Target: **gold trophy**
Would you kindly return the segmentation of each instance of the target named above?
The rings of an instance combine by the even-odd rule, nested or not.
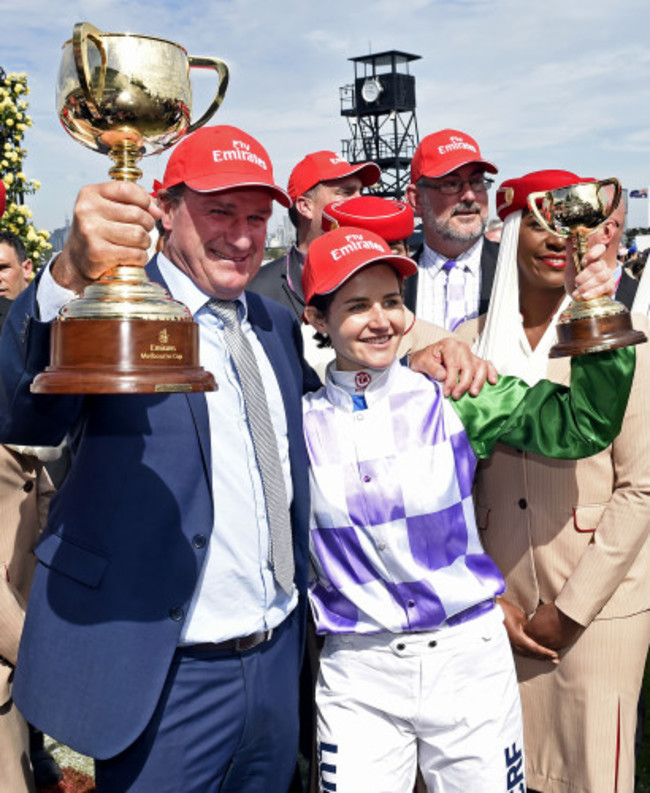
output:
[[[587,250],[587,237],[604,224],[617,207],[621,197],[621,185],[615,178],[605,180],[581,183],[547,191],[533,193],[528,196],[528,205],[536,220],[545,230],[563,237],[571,237],[573,244],[573,258],[577,274],[581,271],[583,258]],[[558,357],[595,352],[638,344],[647,341],[645,334],[633,328],[630,313],[623,304],[606,296],[590,300],[574,300],[560,316],[557,325],[558,343],[551,348],[549,357]]]
[[[72,39],[64,44],[57,85],[56,108],[64,127],[76,141],[110,157],[114,163],[108,174],[115,180],[135,181],[143,175],[136,162],[143,156],[160,152],[209,121],[223,100],[228,83],[228,67],[220,59],[189,56],[181,46],[162,39],[131,34],[103,33],[88,23],[75,24]],[[142,267],[118,264],[85,289],[83,295],[64,306],[52,326],[50,367],[36,377],[30,389],[35,393],[141,393],[207,391],[215,389],[214,377],[198,365],[198,328],[186,306],[172,299],[161,286],[149,281]],[[210,68],[218,72],[219,84],[211,105],[197,121],[191,123],[191,90],[189,74],[190,68]]]

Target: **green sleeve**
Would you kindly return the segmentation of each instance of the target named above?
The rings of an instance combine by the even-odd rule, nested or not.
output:
[[[610,351],[574,356],[571,361],[571,386],[567,387],[544,380],[531,387],[517,377],[503,376],[494,387],[486,383],[478,396],[472,397],[467,393],[457,401],[450,400],[462,422],[474,451],[479,458],[490,457],[496,442],[553,458],[574,459],[590,456],[607,447],[620,431],[634,375],[636,355],[634,346]]]

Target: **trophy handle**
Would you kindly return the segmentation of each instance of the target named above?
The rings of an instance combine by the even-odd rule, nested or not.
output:
[[[102,117],[91,88],[87,52],[87,40],[91,39],[98,48],[101,59],[101,70],[99,78],[98,93],[101,97],[104,91],[107,58],[104,47],[101,40],[103,33],[87,21],[74,25],[72,40],[73,51],[78,80],[89,110],[94,118],[98,119]]]
[[[608,217],[614,212],[619,205],[622,193],[621,183],[615,178],[610,178],[598,181],[598,192],[600,196],[600,188],[610,186],[614,187],[614,194],[609,206],[610,206]],[[604,206],[600,207],[604,210]]]
[[[229,78],[229,71],[225,62],[220,59],[216,58],[189,55],[188,60],[190,68],[211,68],[218,72],[220,78],[217,92],[211,104],[202,116],[188,127],[186,134],[190,133],[202,126],[213,116],[223,101],[228,86]]]
[[[549,220],[542,214],[537,204],[538,201],[542,203],[546,201],[553,203],[553,196],[547,191],[530,193],[527,199],[528,208],[531,212],[540,226],[545,230],[558,236],[567,236],[557,230],[549,224]]]

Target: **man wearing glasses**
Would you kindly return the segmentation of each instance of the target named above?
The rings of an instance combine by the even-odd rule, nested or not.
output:
[[[497,174],[497,167],[482,158],[478,145],[472,137],[458,130],[445,129],[428,135],[419,144],[411,164],[411,183],[406,190],[406,198],[422,221],[425,245],[412,257],[418,262],[418,273],[405,281],[405,304],[419,317],[453,331],[457,324],[486,312],[493,281],[499,245],[485,239],[484,234],[488,218],[488,191],[493,181],[485,173]]]

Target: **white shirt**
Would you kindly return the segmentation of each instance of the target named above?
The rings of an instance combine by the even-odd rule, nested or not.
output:
[[[216,642],[247,635],[259,630],[277,627],[294,608],[298,598],[296,588],[289,597],[276,585],[269,562],[269,533],[261,480],[247,423],[242,392],[223,338],[221,321],[207,307],[208,297],[187,276],[159,253],[157,263],[172,296],[186,305],[199,325],[199,363],[215,376],[219,390],[206,394],[210,426],[214,520],[206,556],[181,634],[181,644]],[[293,496],[289,457],[286,417],[281,393],[273,370],[248,320],[244,317],[241,328],[252,345],[264,384],[272,422],[275,429],[289,505]],[[53,319],[62,305],[75,295],[54,282],[48,267],[39,284],[37,295],[41,317],[45,322]],[[240,298],[245,310],[246,300],[243,294]]]
[[[441,327],[445,326],[445,307],[447,274],[443,267],[449,259],[430,248],[425,243],[418,262],[418,278],[415,316],[433,323]],[[470,249],[453,259],[465,274],[465,320],[478,316],[481,282],[481,273],[480,266],[483,242],[483,236]]]

